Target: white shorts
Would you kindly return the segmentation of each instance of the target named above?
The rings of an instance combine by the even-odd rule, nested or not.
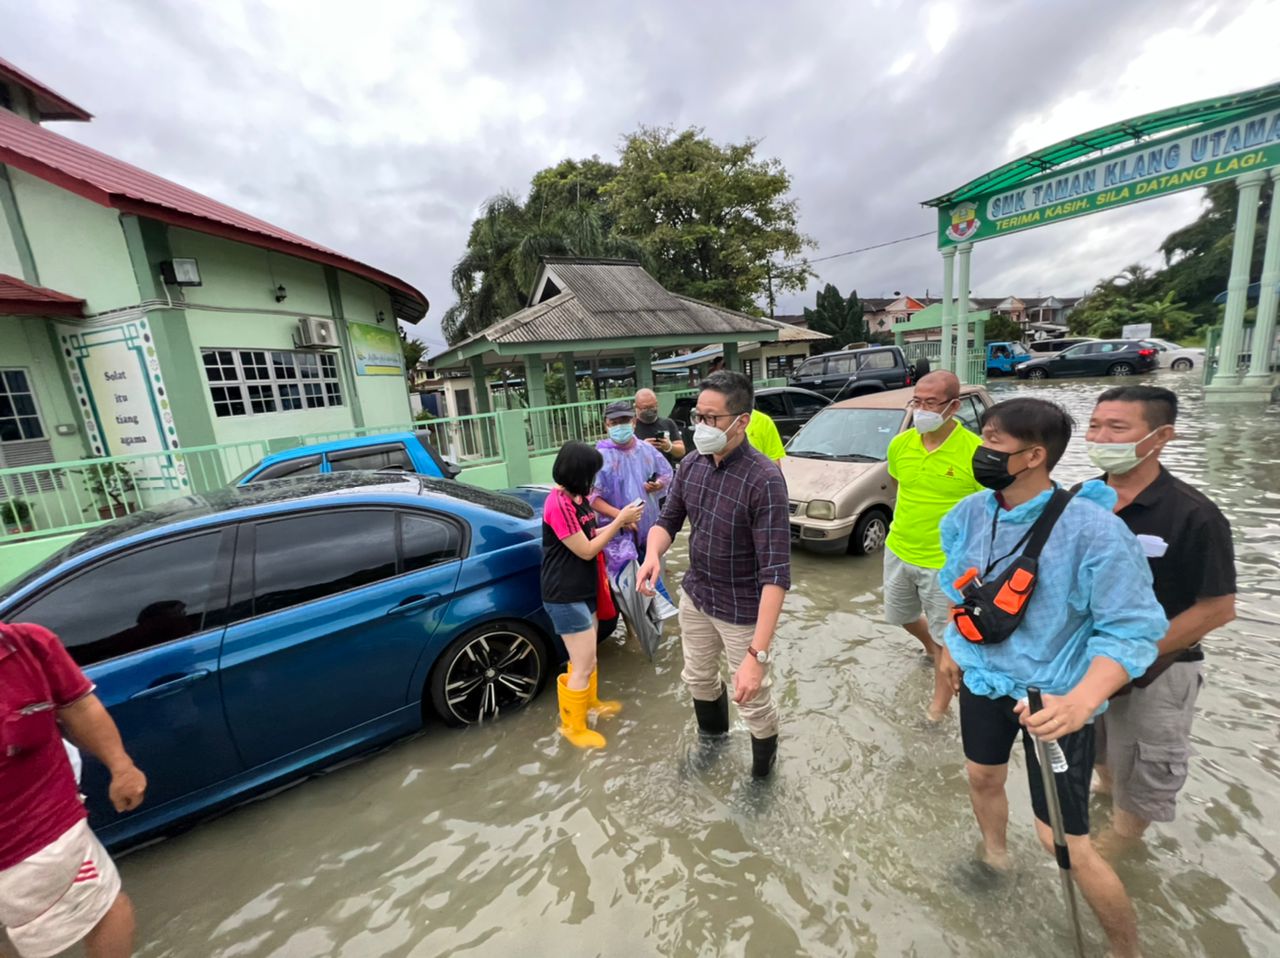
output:
[[[923,614],[926,618],[932,638],[941,645],[953,603],[939,585],[939,570],[906,563],[887,547],[884,551],[884,587],[885,621],[892,625],[906,625],[916,621]]]
[[[83,939],[101,920],[114,903],[121,890],[119,874],[112,860],[85,821],[81,821],[57,839],[25,860],[0,873],[0,925],[4,926],[14,947],[22,958],[51,958]]]

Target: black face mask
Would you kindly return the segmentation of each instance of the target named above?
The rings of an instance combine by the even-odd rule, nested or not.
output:
[[[975,451],[972,460],[974,478],[983,486],[994,491],[1000,491],[1009,487],[1026,468],[1016,473],[1010,473],[1008,467],[1011,456],[1027,451],[1025,449],[1014,452],[1004,452],[980,445]]]
[[[657,409],[645,409],[637,412],[637,419],[646,424],[651,424],[657,421],[659,415]]]

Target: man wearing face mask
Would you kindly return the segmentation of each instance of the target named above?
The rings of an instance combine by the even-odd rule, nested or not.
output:
[[[661,572],[661,559],[687,519],[690,523],[689,568],[683,580],[679,619],[684,659],[682,676],[693,698],[700,738],[709,743],[723,742],[729,730],[728,693],[721,677],[722,655],[733,673],[733,698],[752,736],[752,777],[762,779],[771,773],[777,754],[778,710],[772,699],[768,672],[772,659],[771,648],[785,593],[790,587],[790,530],[787,490],[779,468],[745,440],[753,403],[751,380],[739,373],[723,370],[704,379],[692,415],[696,452],[683,459],[659,521],[649,533],[647,556],[638,576],[638,589],[652,596]]]
[[[955,373],[937,370],[922,377],[916,385],[911,403],[913,428],[896,435],[887,449],[888,472],[898,483],[897,499],[884,553],[884,594],[886,622],[902,627],[919,642],[934,662],[934,693],[926,714],[935,722],[944,716],[954,691],[939,669],[941,645],[952,603],[939,584],[938,573],[945,561],[938,530],[943,517],[963,498],[984,488],[973,479],[972,456],[982,440],[954,419],[960,404],[960,382]]]
[[[1088,792],[1095,751],[1094,720],[1117,690],[1147,670],[1169,625],[1151,589],[1151,574],[1138,541],[1113,512],[1117,494],[1102,482],[1087,482],[1064,503],[1050,475],[1069,443],[1074,424],[1063,408],[1040,399],[1018,398],[995,404],[983,416],[980,447],[974,453],[974,477],[991,491],[964,499],[942,520],[941,537],[946,560],[940,576],[945,590],[961,606],[947,630],[943,671],[953,678],[960,693],[960,722],[971,800],[982,836],[981,858],[995,869],[1008,869],[1006,786],[1010,754],[1021,729],[1036,831],[1047,852],[1054,853],[1047,798],[1033,737],[1059,744],[1068,767],[1054,776],[1074,881],[1097,916],[1116,958],[1134,958],[1139,952],[1135,911],[1121,881],[1090,841]],[[1060,507],[1028,580],[1003,580],[1026,599],[1001,593],[980,611],[982,627],[1000,622],[1001,609],[1015,616],[1012,633],[999,636],[978,630],[960,614],[968,607],[962,588],[1000,582],[1035,536],[1036,524],[1053,501]],[[1043,690],[1044,707],[1032,714],[1026,700],[1031,686]]]
[[[636,414],[635,431],[636,437],[661,452],[673,467],[686,453],[680,430],[674,421],[659,415],[658,398],[654,391],[646,388],[638,391],[635,396],[635,410]]]
[[[646,537],[659,516],[659,498],[671,484],[673,469],[658,449],[636,438],[634,426],[635,409],[629,400],[621,400],[606,406],[605,419],[609,435],[596,445],[605,461],[594,483],[590,503],[597,513],[612,519],[629,504],[639,499],[644,500],[645,508],[637,528],[614,537],[605,548],[606,568],[610,576],[616,576],[630,560],[642,561]]]
[[[1168,472],[1159,461],[1163,449],[1175,436],[1177,397],[1170,390],[1149,386],[1121,386],[1100,394],[1086,434],[1089,457],[1118,496],[1115,511],[1141,542],[1153,575],[1155,595],[1171,624],[1158,646],[1160,657],[1133,686],[1114,698],[1098,724],[1097,774],[1101,791],[1111,793],[1114,802],[1111,825],[1098,837],[1099,850],[1111,856],[1140,839],[1151,822],[1173,822],[1177,795],[1186,781],[1195,701],[1203,684],[1201,638],[1235,618],[1236,575],[1230,526],[1218,507],[1200,492]]]

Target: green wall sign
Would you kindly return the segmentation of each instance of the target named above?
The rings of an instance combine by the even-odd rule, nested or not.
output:
[[[988,193],[939,209],[939,248],[975,242],[1157,197],[1280,165],[1280,112],[1273,108],[1226,122],[1217,121],[1104,156],[1097,160],[1024,181],[1014,188]]]
[[[386,329],[361,323],[351,322],[348,327],[357,373],[364,376],[385,375],[404,375],[403,358],[399,336],[394,329]]]

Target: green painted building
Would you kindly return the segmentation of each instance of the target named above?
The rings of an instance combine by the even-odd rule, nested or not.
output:
[[[171,454],[174,450],[406,424],[412,420],[396,320],[417,323],[429,308],[424,295],[402,280],[54,133],[43,124],[53,121],[88,121],[91,115],[9,64],[0,60],[0,470],[105,456],[140,456],[135,478],[140,488],[181,489],[192,483]],[[38,495],[49,490],[2,488],[0,499]]]

